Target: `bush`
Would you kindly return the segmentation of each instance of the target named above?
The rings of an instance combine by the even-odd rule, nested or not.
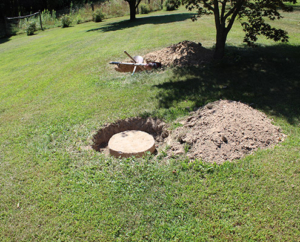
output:
[[[71,25],[72,21],[73,20],[69,17],[71,16],[65,15],[63,15],[61,19],[62,28],[69,27]]]
[[[96,22],[101,22],[104,18],[104,16],[100,9],[96,10],[93,14],[93,21]]]
[[[150,8],[149,5],[147,5],[143,3],[141,5],[140,3],[141,13],[142,14],[148,14],[150,12]]]
[[[76,18],[76,23],[79,24],[83,22],[81,17],[82,16],[78,14]]]
[[[36,22],[30,22],[27,27],[26,31],[28,36],[31,35],[33,35],[36,30],[37,30],[36,27]]]
[[[178,0],[166,0],[164,4],[166,11],[172,11],[178,9],[179,5],[180,5],[180,1]]]

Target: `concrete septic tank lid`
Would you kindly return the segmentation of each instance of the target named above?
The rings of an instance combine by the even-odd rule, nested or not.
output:
[[[152,135],[149,134],[145,132],[137,130],[131,130],[122,132],[116,134],[111,137],[108,143],[109,153],[114,156],[117,157],[129,157],[133,156],[137,157],[141,157],[148,151],[152,153],[155,151],[155,141]]]

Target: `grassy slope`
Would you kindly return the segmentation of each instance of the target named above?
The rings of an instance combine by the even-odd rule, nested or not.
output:
[[[122,51],[126,50],[133,55],[146,53],[186,39],[199,42],[210,48],[214,42],[213,22],[209,16],[193,24],[189,19],[189,14],[180,9],[169,16],[154,16],[169,14],[164,12],[141,16],[135,25],[123,21],[128,18],[111,19],[101,23],[88,23],[65,29],[50,29],[31,37],[23,36],[14,37],[0,44],[0,94],[0,235],[4,241],[41,240],[138,240],[154,239],[171,240],[260,240],[297,240],[299,236],[299,164],[300,160],[299,149],[300,138],[299,117],[299,75],[295,70],[299,62],[299,11],[288,16],[279,24],[289,29],[291,38],[288,46],[272,45],[271,41],[261,40],[267,46],[254,50],[229,48],[230,53],[224,63],[189,69],[137,74],[133,76],[115,73],[107,62],[126,59]],[[94,151],[84,151],[81,147],[91,144],[91,136],[103,123],[126,117],[140,115],[147,112],[169,120],[185,112],[185,106],[195,107],[220,98],[228,98],[254,104],[258,108],[268,113],[289,137],[282,145],[267,151],[261,151],[236,163],[227,163],[220,167],[199,163],[189,164],[183,159],[170,159],[162,164],[160,160],[147,159],[118,161],[106,158]],[[228,45],[241,45],[243,33],[236,24],[228,39]]]

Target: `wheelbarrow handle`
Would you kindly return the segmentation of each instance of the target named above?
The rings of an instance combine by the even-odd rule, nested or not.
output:
[[[109,62],[109,64],[115,64],[119,65],[120,64],[124,65],[139,66],[139,67],[148,66],[148,64],[142,63],[129,63],[121,62],[117,62],[111,61],[113,62]]]

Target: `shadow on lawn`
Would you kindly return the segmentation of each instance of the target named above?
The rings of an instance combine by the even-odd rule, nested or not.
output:
[[[9,41],[10,39],[10,37],[2,37],[4,38],[0,38],[0,44],[2,44]]]
[[[126,20],[118,22],[111,23],[106,25],[99,28],[91,29],[86,32],[95,31],[99,31],[106,32],[119,30],[138,26],[148,24],[164,24],[181,21],[184,21],[191,18],[194,14],[190,13],[180,13],[182,14],[177,14],[154,16],[146,17],[142,18],[138,18],[134,21]]]
[[[299,5],[295,6],[292,5],[293,9],[293,11],[300,11],[300,6]]]
[[[168,82],[155,86],[161,90],[157,96],[161,108],[168,108],[172,107],[174,103],[186,100],[192,101],[198,107],[215,100],[222,99],[228,99],[250,104],[251,106],[262,110],[273,115],[284,116],[290,124],[295,124],[300,117],[300,73],[299,69],[300,53],[300,46],[278,45],[273,46],[261,47],[254,49],[228,47],[228,52],[222,63],[212,63],[202,67],[178,68],[174,70],[173,75]]]

